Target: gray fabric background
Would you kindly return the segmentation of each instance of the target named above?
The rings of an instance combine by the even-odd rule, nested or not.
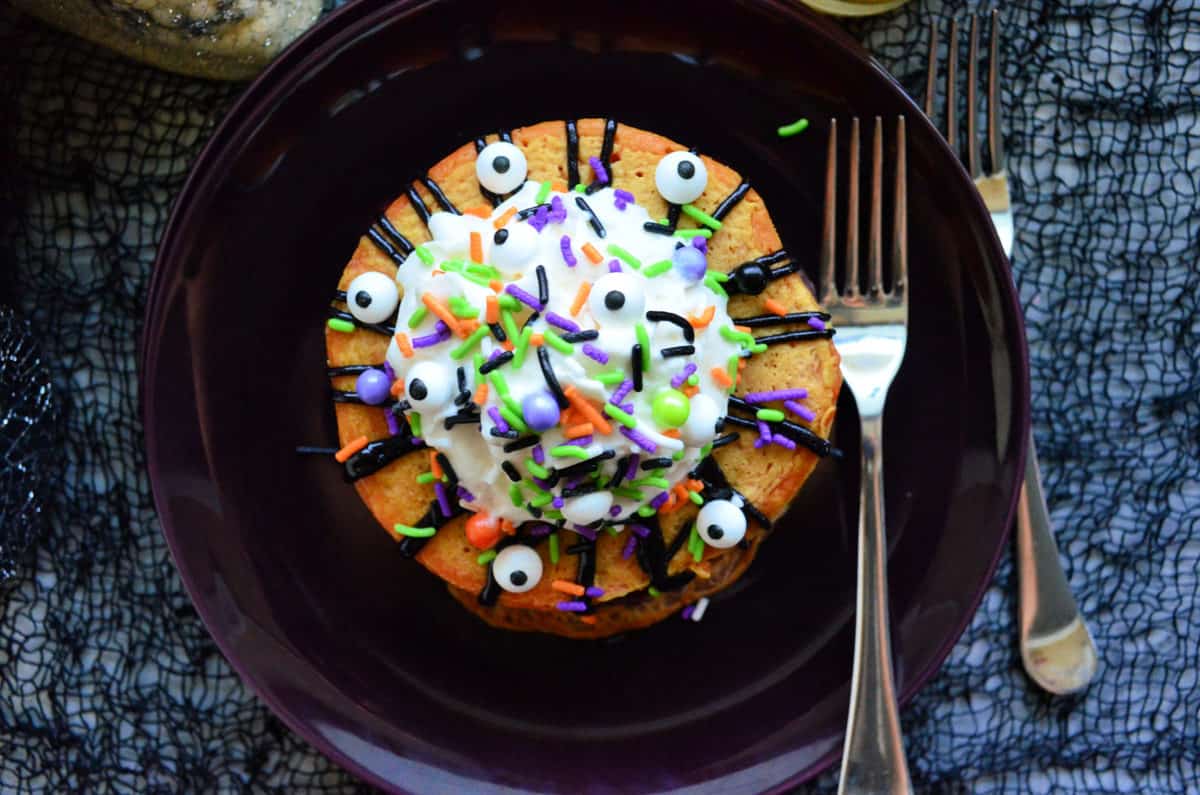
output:
[[[1200,326],[1200,211],[1200,2],[1016,2],[1003,4],[1006,130],[1018,223],[1014,265],[1029,323],[1036,431],[1051,508],[1072,585],[1096,632],[1102,676],[1085,695],[1051,700],[1035,691],[1021,673],[1015,642],[1014,573],[1006,558],[975,619],[940,672],[903,715],[911,767],[920,793],[1200,792]],[[25,576],[0,593],[0,792],[354,792],[359,785],[279,724],[241,684],[206,635],[183,592],[159,532],[144,471],[134,357],[150,266],[169,206],[198,150],[240,87],[177,77],[126,61],[0,8],[0,131],[7,163],[0,184],[0,255],[16,307],[34,325],[55,375],[68,441],[61,489],[47,496],[51,526]],[[917,0],[902,11],[851,27],[912,92],[922,90],[927,17],[962,17],[982,4]],[[804,791],[831,792],[836,784],[831,773]]]

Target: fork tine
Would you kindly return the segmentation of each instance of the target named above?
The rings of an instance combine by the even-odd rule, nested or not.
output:
[[[951,19],[947,61],[948,61],[946,99],[947,129],[947,143],[957,157],[959,153],[957,138],[957,87],[958,25],[957,20]]]
[[[860,294],[859,257],[859,234],[860,126],[859,119],[856,115],[851,121],[850,144],[848,159],[848,170],[849,174],[846,231],[845,268],[844,296],[856,296]]]
[[[977,126],[977,114],[979,107],[977,94],[978,28],[978,16],[973,14],[970,21],[967,90],[968,95],[967,104],[967,130],[968,170],[973,179],[981,176],[979,142]]]
[[[883,133],[881,117],[875,116],[872,160],[870,220],[868,247],[869,280],[868,293],[872,296],[879,296],[883,291],[882,258],[882,143]]]
[[[1004,163],[1003,143],[1000,132],[1000,89],[998,81],[999,61],[998,39],[999,17],[999,9],[993,9],[991,17],[988,86],[988,106],[987,113],[989,152],[991,160],[991,172],[996,173],[1002,170]]]
[[[824,217],[820,262],[820,281],[822,292],[821,303],[829,306],[835,299],[837,294],[835,281],[836,231],[837,122],[832,118],[830,122],[827,154]]]
[[[933,121],[933,116],[936,93],[937,65],[938,61],[937,56],[937,19],[931,19],[929,29],[929,37],[927,67],[927,75],[924,106],[925,115]]]
[[[907,289],[907,202],[906,123],[905,116],[899,116],[897,124],[895,178],[893,210],[893,247],[891,260],[893,269],[892,294],[901,297]]]

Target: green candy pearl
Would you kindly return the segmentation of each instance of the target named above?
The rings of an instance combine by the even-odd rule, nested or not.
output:
[[[687,397],[680,391],[673,389],[664,389],[655,396],[652,403],[652,416],[660,426],[679,427],[685,424],[690,414],[690,403]]]

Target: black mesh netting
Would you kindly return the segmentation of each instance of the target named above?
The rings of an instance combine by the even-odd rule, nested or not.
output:
[[[1101,653],[1101,677],[1083,697],[1053,700],[1038,693],[1022,675],[1015,644],[1013,567],[1004,562],[976,617],[939,674],[903,713],[909,759],[920,791],[1179,793],[1200,787],[1200,349],[1200,2],[1019,1],[1004,4],[1006,128],[1017,221],[1016,271],[1029,322],[1036,425],[1048,495],[1072,585],[1091,621]],[[194,156],[241,87],[179,77],[139,66],[0,8],[0,143],[6,156],[0,180],[0,261],[12,260],[9,300],[33,326],[53,374],[65,437],[62,485],[44,496],[50,525],[20,574],[0,595],[0,792],[355,791],[355,782],[284,728],[245,688],[209,640],[177,578],[155,519],[145,469],[137,402],[135,350],[151,262],[170,205]],[[975,3],[920,0],[899,13],[853,26],[875,54],[915,93],[922,88],[927,17],[964,16]],[[812,789],[833,791],[832,773]]]

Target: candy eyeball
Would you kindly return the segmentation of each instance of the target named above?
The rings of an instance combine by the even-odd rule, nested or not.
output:
[[[521,545],[513,545],[505,548],[498,553],[492,564],[492,573],[497,583],[506,591],[514,593],[525,593],[538,585],[543,573],[543,563],[536,551],[529,546]]]
[[[593,316],[598,322],[613,321],[632,323],[642,319],[645,302],[644,290],[640,278],[624,272],[607,273],[595,282],[589,294],[589,307]]]
[[[420,411],[430,411],[439,409],[449,401],[454,390],[455,381],[449,369],[438,362],[426,361],[415,365],[406,373],[405,390],[407,398],[412,407]]]
[[[720,410],[715,402],[703,394],[696,394],[690,399],[688,415],[685,422],[680,428],[681,438],[686,444],[694,446],[702,446],[712,441],[716,434],[716,425],[721,416]]]
[[[687,204],[695,200],[704,192],[708,177],[706,168],[700,158],[693,153],[680,151],[671,153],[660,160],[655,170],[655,181],[657,189],[664,199],[674,204]]]
[[[747,527],[747,522],[742,510],[729,500],[712,500],[704,504],[699,513],[696,520],[697,531],[707,545],[717,548],[732,548],[744,538]]]
[[[378,272],[370,271],[359,275],[351,281],[346,292],[346,303],[351,314],[360,321],[366,323],[381,323],[394,316],[399,300],[399,291],[394,279]]]
[[[500,141],[486,145],[478,154],[476,162],[476,173],[479,183],[488,191],[498,194],[506,194],[515,190],[525,183],[527,172],[527,162],[524,153],[512,143]]]
[[[534,228],[524,223],[515,223],[494,231],[489,261],[495,267],[507,270],[519,270],[525,268],[533,258],[537,250],[539,237]]]

